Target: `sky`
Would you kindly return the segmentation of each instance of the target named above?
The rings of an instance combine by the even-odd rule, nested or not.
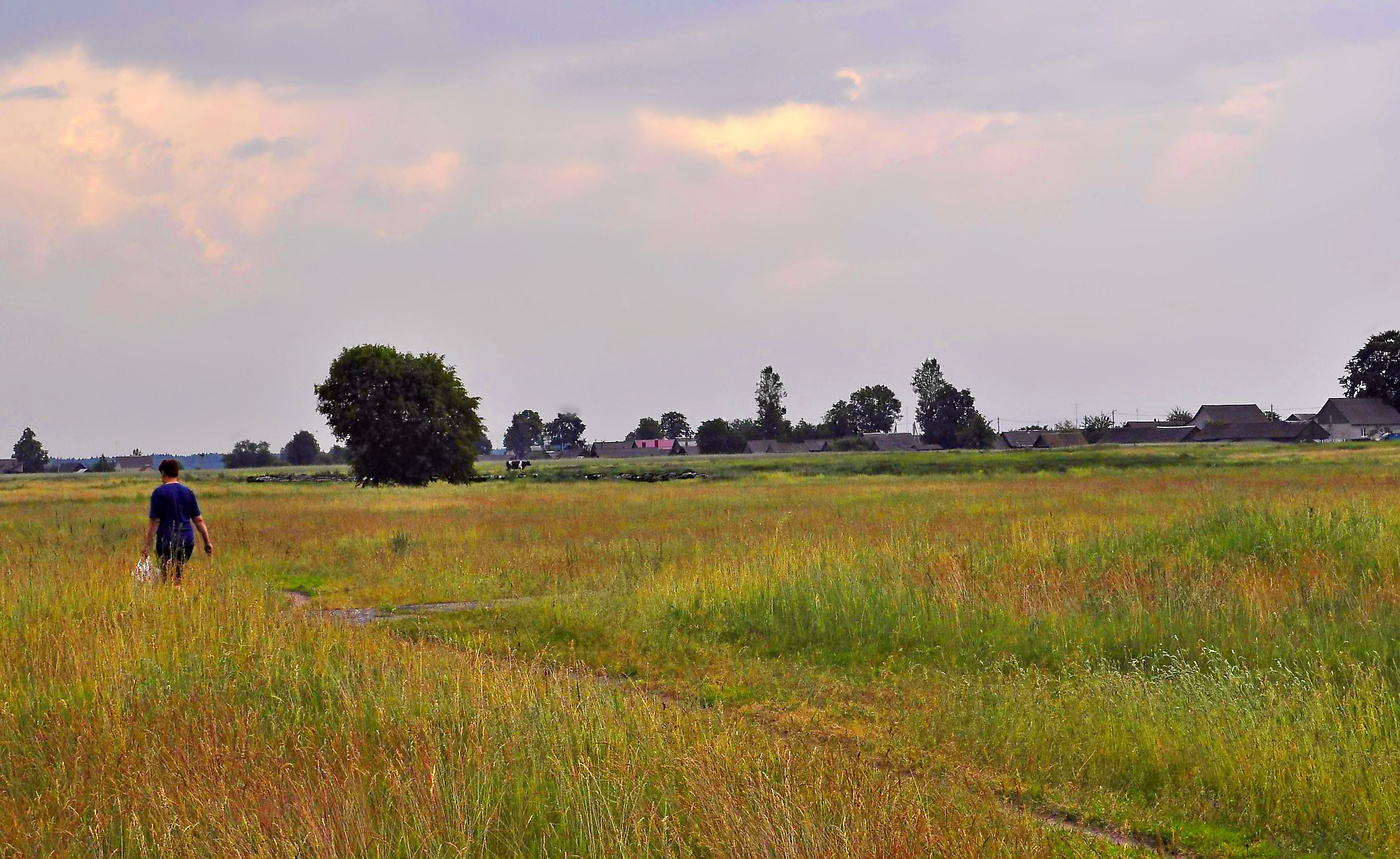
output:
[[[0,442],[32,426],[52,454],[225,451],[243,437],[281,445],[303,427],[332,443],[312,392],[341,348],[367,342],[444,355],[475,397],[497,444],[514,411],[578,411],[592,440],[619,439],[642,417],[677,409],[692,419],[751,416],[758,371],[772,364],[787,385],[789,417],[813,420],[861,385],[888,384],[913,413],[912,372],[928,356],[1003,429],[1113,410],[1119,419],[1221,401],[1312,411],[1336,394],[1343,365],[1371,334],[1400,325],[1400,5],[1386,0],[771,2],[764,0],[455,3],[432,0],[45,1],[7,9],[0,41]]]

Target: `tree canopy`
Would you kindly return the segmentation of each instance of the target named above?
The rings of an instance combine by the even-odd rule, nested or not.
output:
[[[1400,408],[1400,331],[1388,330],[1372,336],[1346,364],[1344,375],[1338,379],[1347,397],[1359,398],[1380,398],[1393,407]]]
[[[747,439],[727,421],[721,418],[714,418],[701,423],[696,430],[696,443],[700,453],[706,454],[739,453],[745,449]]]
[[[344,441],[349,464],[362,484],[394,483],[421,486],[435,480],[462,482],[473,477],[477,443],[484,431],[477,410],[480,400],[467,394],[454,368],[446,364],[441,356],[430,353],[416,355],[381,345],[363,345],[345,349],[331,365],[327,380],[315,388],[320,410],[337,438]]]
[[[504,446],[508,452],[519,457],[528,455],[532,447],[543,447],[544,443],[545,426],[541,416],[534,410],[527,409],[515,414],[503,438]]]
[[[644,417],[639,420],[637,428],[631,433],[631,438],[636,439],[652,440],[662,438],[663,436],[663,428],[659,421],[650,417]]]
[[[989,446],[994,434],[984,417],[976,410],[974,397],[968,389],[958,389],[946,380],[937,361],[929,357],[916,370],[912,380],[912,386],[918,397],[915,417],[923,441],[938,444],[946,448],[979,448]]]
[[[902,404],[891,389],[880,384],[861,387],[850,395],[849,401],[857,433],[862,434],[869,433],[890,432],[901,416]]]
[[[577,414],[572,412],[559,412],[556,417],[545,425],[544,432],[546,438],[551,446],[562,448],[583,444],[585,440],[583,433],[587,427]]]
[[[235,443],[231,452],[223,456],[224,468],[263,468],[273,466],[277,461],[276,456],[271,452],[269,443],[265,441],[257,442],[245,439]]]
[[[664,438],[675,439],[690,437],[692,431],[690,425],[685,415],[677,411],[670,411],[662,414],[660,421],[661,432]]]
[[[827,428],[832,438],[842,438],[857,435],[857,422],[855,414],[849,403],[845,400],[839,400],[827,411],[823,418],[823,423]]]
[[[790,426],[786,418],[786,409],[783,403],[787,396],[784,384],[771,365],[761,371],[755,390],[755,398],[757,406],[756,421],[761,437],[773,439],[790,435]]]
[[[18,463],[23,473],[38,473],[43,472],[49,461],[49,455],[37,438],[32,428],[26,427],[13,448],[13,457]]]
[[[296,433],[283,449],[282,456],[288,464],[300,466],[314,464],[321,453],[319,443],[313,434],[307,430],[303,430]]]

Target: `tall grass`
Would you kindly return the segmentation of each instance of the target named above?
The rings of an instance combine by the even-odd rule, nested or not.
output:
[[[84,560],[82,541],[15,545],[0,568],[0,854],[92,856],[782,856],[1049,855],[1054,845],[1030,825],[959,789],[850,766],[842,756],[772,737],[717,714],[695,712],[584,679],[428,645],[408,645],[379,629],[356,630],[291,614],[234,569],[198,568],[183,589],[133,587],[116,555]]]

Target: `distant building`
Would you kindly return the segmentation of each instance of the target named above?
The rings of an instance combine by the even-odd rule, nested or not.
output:
[[[1166,444],[1181,443],[1194,440],[1194,436],[1201,431],[1197,427],[1193,426],[1154,426],[1116,427],[1108,430],[1096,443],[1101,444]]]
[[[0,474],[19,473],[21,466],[17,459],[10,458],[0,459]]]
[[[1375,439],[1391,433],[1400,432],[1400,412],[1382,400],[1370,398],[1331,398],[1313,419],[1335,440]]]
[[[1031,449],[1035,446],[1041,435],[1041,431],[1025,430],[999,432],[994,441],[994,447],[998,449]]]
[[[113,457],[112,461],[115,471],[143,471],[148,472],[154,470],[153,457],[142,455],[140,456],[121,456]]]
[[[1203,428],[1211,424],[1248,424],[1268,422],[1268,418],[1256,404],[1233,404],[1231,405],[1202,405],[1190,422],[1192,426]]]
[[[673,448],[675,444],[674,439],[664,438],[659,439],[637,439],[633,442],[636,448],[653,448],[670,452]]]
[[[888,452],[901,451],[935,451],[942,450],[941,445],[923,442],[919,435],[912,433],[895,433],[868,433],[863,435],[863,439],[873,444],[876,451]]]
[[[1305,422],[1313,420],[1316,418],[1316,413],[1292,413],[1285,420],[1288,422]]]
[[[755,439],[747,442],[745,446],[744,453],[749,454],[763,454],[772,453],[771,447],[778,443],[771,439]]]
[[[1228,424],[1212,424],[1198,431],[1191,440],[1197,442],[1268,442],[1291,443],[1323,441],[1329,438],[1328,431],[1313,421],[1303,422],[1265,421],[1259,422]]]
[[[778,454],[799,454],[825,452],[830,450],[830,443],[826,440],[809,440],[796,442],[772,442],[768,444],[767,449],[759,452]]]
[[[1087,445],[1088,441],[1083,432],[1077,430],[1069,432],[1047,432],[1039,433],[1037,440],[1032,445],[1036,448],[1061,448]]]
[[[634,441],[624,441],[620,442],[595,442],[584,455],[596,458],[630,458],[681,455],[685,453],[684,448],[673,444],[666,447],[653,446],[649,447],[638,447]]]

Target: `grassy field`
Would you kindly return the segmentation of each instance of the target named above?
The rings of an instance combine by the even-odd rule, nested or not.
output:
[[[0,849],[18,855],[1103,856],[1140,852],[1046,823],[1062,815],[1207,856],[1383,855],[1400,853],[1400,448],[1330,445],[984,454],[831,455],[690,461],[708,478],[647,484],[582,474],[677,468],[669,462],[551,463],[533,478],[421,490],[359,490],[348,484],[246,484],[234,473],[193,477],[220,550],[180,590],[131,585],[150,478],[0,479]],[[479,600],[477,609],[350,626],[319,609]]]

